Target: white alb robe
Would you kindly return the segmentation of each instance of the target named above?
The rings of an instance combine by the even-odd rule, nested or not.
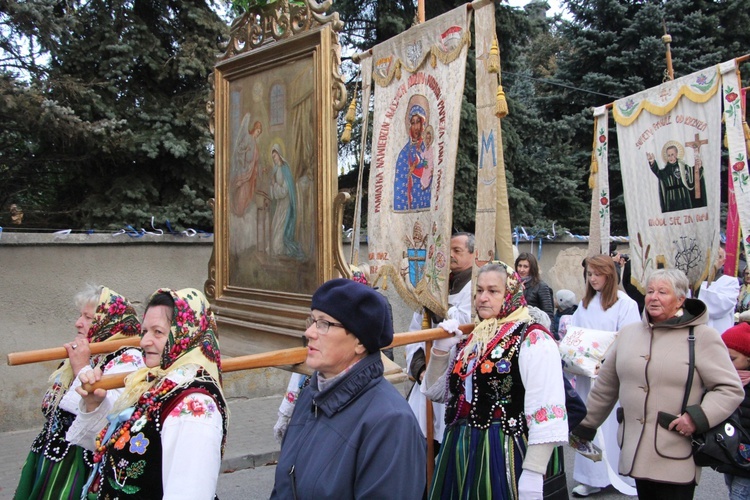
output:
[[[598,430],[595,442],[603,451],[604,459],[599,462],[594,462],[576,453],[573,476],[575,481],[591,486],[603,488],[611,484],[623,494],[636,495],[633,479],[617,474],[620,450],[617,441],[617,428],[616,413],[619,403],[617,403],[609,416]],[[637,303],[623,292],[618,290],[618,301],[605,312],[601,305],[601,294],[597,292],[589,304],[588,308],[584,308],[582,301],[570,319],[570,325],[606,331],[618,331],[626,325],[640,321]],[[575,388],[585,403],[595,380],[588,377],[577,375]]]

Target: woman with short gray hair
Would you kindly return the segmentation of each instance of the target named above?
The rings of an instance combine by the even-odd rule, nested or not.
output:
[[[744,392],[740,380],[718,332],[706,324],[708,318],[707,307],[700,300],[687,298],[688,281],[683,272],[676,269],[655,270],[648,280],[645,301],[645,311],[641,322],[628,325],[620,330],[615,344],[610,350],[587,401],[588,414],[581,424],[572,431],[573,435],[585,440],[592,440],[598,427],[602,424],[618,399],[621,407],[618,411],[619,473],[634,478],[639,499],[692,499],[701,472],[692,458],[691,435],[706,431],[728,417],[744,398]],[[689,370],[689,336],[692,331],[695,338],[695,372],[686,407],[682,408]]]

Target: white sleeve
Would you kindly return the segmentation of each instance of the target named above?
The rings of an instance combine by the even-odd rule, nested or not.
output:
[[[618,323],[616,329],[617,332],[623,328],[623,327],[633,323],[637,323],[641,321],[641,317],[638,308],[637,303],[623,292],[618,290],[618,302],[622,302],[619,312]]]
[[[405,365],[407,370],[409,370],[412,358],[415,352],[420,349],[424,350],[425,345],[424,342],[420,342],[416,343],[408,344],[405,347],[405,356],[406,360]],[[420,309],[420,311],[414,313],[411,321],[409,327],[408,331],[417,331],[422,329],[422,322],[423,314]]]
[[[107,416],[110,412],[115,402],[123,392],[124,388],[108,390],[105,398],[97,408],[91,412],[86,412],[84,402],[71,384],[71,389],[77,396],[76,418],[66,433],[66,440],[90,450],[95,450],[95,439],[100,430],[107,425]],[[103,367],[103,374],[108,375],[132,372],[144,366],[142,352],[138,349],[133,348],[125,351]],[[77,386],[80,386],[80,380],[76,378]]]
[[[709,285],[704,281],[701,285],[698,297],[706,304],[710,319],[722,318],[733,312],[740,289],[738,281],[734,278],[725,280],[723,276]]]
[[[447,315],[447,319],[456,319],[460,325],[471,323],[472,307],[472,283],[470,280],[462,289],[462,290],[453,296],[449,296],[449,309]]]
[[[521,346],[519,356],[519,369],[525,393],[524,398],[524,411],[529,430],[528,441],[529,445],[548,443],[562,444],[568,442],[568,424],[561,362],[557,344],[551,336],[539,329],[532,329],[527,335]]]
[[[163,500],[181,500],[186,498],[211,500],[214,498],[221,462],[221,448],[223,419],[215,401],[211,396],[200,393],[190,393],[170,413],[164,421],[161,435],[162,449],[162,466]]]
[[[278,409],[279,413],[289,417],[292,415],[300,389],[300,386],[306,376],[299,373],[293,373],[288,384],[286,392]]]
[[[76,376],[65,394],[60,401],[59,407],[64,410],[77,416],[79,412],[79,404],[81,401],[81,397],[75,389],[81,385],[80,379]],[[86,365],[79,372],[79,374],[94,370],[90,365]]]
[[[447,400],[446,387],[446,383],[447,371],[450,365],[450,360],[457,355],[455,345],[450,352],[443,354],[436,354],[434,348],[431,353],[430,360],[426,368],[423,382],[420,386],[420,391],[429,399],[436,402],[443,403]]]

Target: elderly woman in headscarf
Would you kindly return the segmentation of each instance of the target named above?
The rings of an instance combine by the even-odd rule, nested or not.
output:
[[[124,348],[110,354],[92,356],[88,344],[121,339],[137,335],[141,328],[134,309],[124,297],[106,287],[90,285],[75,296],[75,302],[81,314],[75,324],[77,334],[72,342],[64,344],[69,356],[49,378],[51,384],[42,401],[42,411],[46,419],[42,430],[33,442],[15,494],[15,499],[67,499],[80,498],[84,483],[90,469],[91,453],[67,441],[65,436],[78,413],[79,394],[73,389],[81,384],[77,377],[80,372],[92,371],[92,366],[101,366],[106,373],[114,373],[132,371],[143,366],[140,350],[133,348]],[[118,397],[119,391],[113,391],[109,403]]]
[[[517,273],[505,263],[497,262],[484,265],[477,274],[475,304],[477,316],[475,329],[466,339],[456,336],[434,342],[422,389],[430,399],[445,403],[446,428],[429,497],[472,499],[507,498],[542,499],[544,474],[553,475],[559,473],[562,457],[549,458],[560,453],[556,446],[567,442],[568,426],[561,362],[556,343],[547,330],[531,318],[523,294],[523,286]]]
[[[125,390],[107,418],[111,422],[96,435],[94,453],[95,471],[89,478],[89,493],[97,493],[97,498],[170,498],[213,499],[226,435],[226,402],[221,388],[219,347],[215,336],[216,326],[214,316],[204,295],[196,289],[171,290],[161,288],[150,297],[143,319],[140,345],[144,353],[145,367],[127,377]],[[78,387],[87,408],[77,418],[84,419],[96,414],[106,391],[100,388],[90,393]],[[92,383],[100,377],[100,372],[81,375],[82,381]]]
[[[305,336],[308,341],[307,366],[314,370],[309,384],[300,391],[280,452],[271,499],[370,498],[421,498],[425,487],[426,446],[417,422],[405,399],[383,376],[384,368],[379,350],[389,345],[393,338],[392,321],[385,298],[370,287],[347,279],[333,279],[321,285],[313,295]]]

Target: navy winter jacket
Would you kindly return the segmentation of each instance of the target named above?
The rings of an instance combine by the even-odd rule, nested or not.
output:
[[[276,472],[272,499],[416,499],[421,499],[425,488],[426,444],[416,419],[404,397],[384,377],[380,352],[376,352],[359,361],[339,380],[323,391],[318,391],[317,372],[311,377],[309,386],[301,390],[282,445]]]

